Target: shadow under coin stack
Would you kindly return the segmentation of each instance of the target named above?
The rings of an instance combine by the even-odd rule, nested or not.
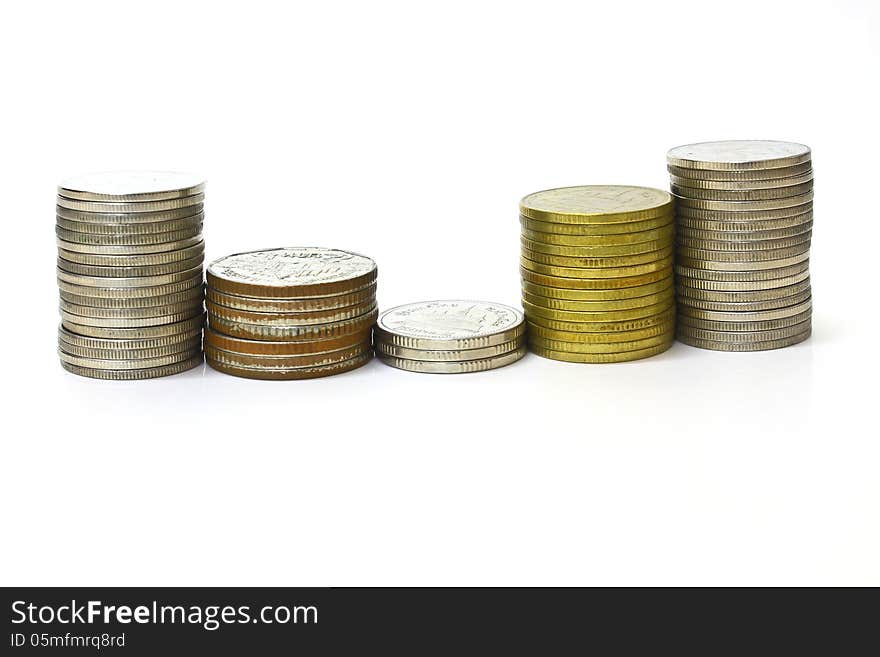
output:
[[[59,331],[59,353],[62,366],[74,374],[101,379],[134,380],[177,374],[202,363],[203,289],[203,264],[204,244],[202,237],[204,181],[189,174],[158,172],[117,172],[85,175],[65,181],[58,188],[56,219],[58,280],[62,321]]]
[[[623,362],[649,357],[669,349],[674,339],[673,241],[674,237],[673,199],[667,192],[650,188],[623,186],[583,186],[547,190],[528,195],[520,202],[522,290],[530,350],[541,356],[562,361],[589,363]]]
[[[684,343],[705,349],[742,352],[781,348],[801,342],[810,336],[812,306],[809,265],[812,220],[813,179],[810,148],[800,144],[770,141],[721,141],[674,147],[667,155],[672,190],[676,197],[677,242],[676,281],[678,316],[677,338]]]
[[[366,364],[372,357],[372,328],[376,319],[377,266],[371,258],[346,251],[314,247],[294,247],[263,250],[231,255],[210,263],[207,273],[207,305],[210,328],[205,331],[205,351],[208,364],[218,371],[247,378],[280,380],[317,378],[349,371]]]
[[[504,305],[479,301],[445,300],[413,303],[394,308],[382,313],[377,323],[375,334],[377,356],[386,364],[399,369],[424,373],[470,373],[499,368],[517,361],[526,354],[524,317],[518,310]]]

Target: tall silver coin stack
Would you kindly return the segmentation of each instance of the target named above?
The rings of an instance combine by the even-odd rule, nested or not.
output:
[[[191,174],[138,171],[89,174],[67,180],[59,184],[56,209],[57,273],[60,296],[59,356],[63,367],[74,374],[100,379],[135,380],[177,374],[202,363],[202,329],[204,322],[203,258],[204,180]]]
[[[506,305],[480,301],[447,300],[412,303],[391,309],[380,314],[374,333],[375,347],[378,358],[388,365],[410,371],[426,373],[467,373],[499,368],[510,364],[522,358],[526,352],[524,315],[519,311]]]
[[[773,141],[718,141],[681,146],[669,150],[667,159],[672,191],[676,198],[676,258],[677,340],[704,349],[741,352],[775,349],[798,343],[810,337],[812,305],[809,268],[809,255],[813,217],[813,177],[810,148],[801,144]]]

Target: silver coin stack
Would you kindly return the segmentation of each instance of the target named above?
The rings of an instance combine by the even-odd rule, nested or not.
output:
[[[477,301],[448,300],[413,303],[393,308],[380,314],[374,333],[375,348],[378,358],[388,365],[410,371],[426,373],[467,373],[499,368],[510,364],[522,358],[526,352],[524,315],[519,311],[506,305]]]
[[[812,305],[809,266],[809,255],[813,217],[813,177],[810,148],[801,144],[773,141],[722,141],[686,145],[671,149],[666,156],[672,191],[676,198],[676,296],[678,312],[677,337],[683,343],[706,349],[741,352],[775,349],[798,343],[810,337]]]
[[[60,296],[59,356],[63,367],[74,374],[100,379],[135,380],[177,374],[202,363],[202,329],[204,322],[204,297],[203,274],[204,243],[202,236],[204,181],[190,174],[139,171],[90,174],[66,180],[57,188],[56,229],[58,250],[57,273]]]

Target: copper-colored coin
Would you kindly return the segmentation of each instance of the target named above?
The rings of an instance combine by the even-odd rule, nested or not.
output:
[[[225,335],[209,328],[205,328],[205,345],[227,351],[258,356],[294,356],[306,354],[320,354],[350,347],[360,344],[369,344],[371,340],[371,330],[367,330],[331,338],[291,342],[287,341],[281,341],[255,340]]]
[[[260,298],[229,294],[221,292],[209,287],[206,292],[207,299],[211,302],[225,307],[254,312],[269,313],[296,313],[324,311],[349,307],[370,302],[375,299],[377,284],[373,283],[359,290],[350,293],[303,299]]]
[[[235,366],[214,358],[207,358],[207,363],[215,370],[232,375],[246,378],[266,380],[291,380],[316,378],[348,372],[364,365],[372,359],[373,353],[370,351],[352,359],[332,364],[315,367],[307,367],[292,369],[271,369]]]
[[[256,368],[271,370],[285,370],[303,368],[311,368],[331,365],[364,355],[372,349],[372,345],[367,342],[357,344],[332,351],[315,354],[307,354],[287,356],[242,354],[219,349],[210,345],[205,345],[205,354],[208,359],[233,367]]]
[[[303,342],[340,337],[354,333],[363,333],[372,327],[378,316],[378,309],[361,316],[346,320],[325,323],[294,326],[280,326],[232,321],[216,314],[210,314],[211,327],[218,332],[235,337],[258,340],[273,341],[298,341]]]
[[[267,326],[299,326],[328,323],[351,319],[373,311],[377,307],[374,298],[362,303],[349,307],[307,312],[272,313],[247,311],[224,306],[208,301],[206,304],[209,315],[218,317],[226,321]]]

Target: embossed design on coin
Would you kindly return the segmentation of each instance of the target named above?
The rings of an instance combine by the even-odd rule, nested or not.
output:
[[[515,309],[504,305],[479,301],[447,300],[445,301],[432,301],[409,304],[388,310],[379,317],[378,327],[388,332],[409,337],[442,340],[457,340],[491,335],[514,328],[524,321],[522,313]]]
[[[376,263],[368,257],[347,251],[317,247],[290,247],[235,254],[221,258],[210,264],[208,269],[211,275],[234,282],[249,283],[257,285],[286,287],[343,281],[368,274],[376,269]]]
[[[712,168],[711,164],[747,165],[751,164],[756,168],[775,168],[775,166],[793,166],[810,158],[810,148],[802,144],[767,140],[730,140],[726,141],[705,142],[674,147],[666,154],[670,165],[692,168]]]
[[[671,211],[672,197],[666,192],[658,189],[630,186],[600,185],[559,188],[541,191],[526,196],[520,201],[521,214],[532,219],[543,220],[551,219],[555,216],[590,217],[609,221],[616,215],[632,215],[621,218],[621,221],[636,221],[642,212],[645,216],[657,215],[665,211]]]

